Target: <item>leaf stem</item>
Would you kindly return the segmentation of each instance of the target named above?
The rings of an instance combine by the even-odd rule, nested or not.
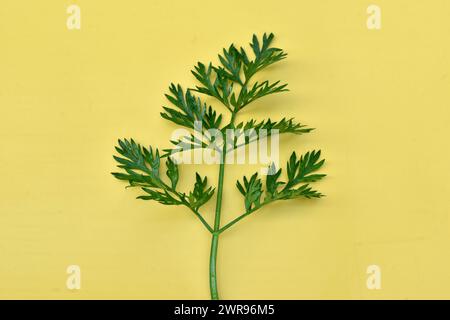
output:
[[[186,206],[191,209],[191,210],[199,219],[206,228],[210,233],[213,233],[214,231],[211,227],[206,221],[200,213],[193,208],[189,206]]]
[[[211,300],[219,300],[218,290],[217,285],[217,274],[216,269],[217,255],[220,225],[220,221],[224,178],[225,163],[227,151],[227,146],[226,142],[224,142],[221,153],[221,160],[219,170],[219,174],[217,192],[217,197],[215,214],[214,227],[212,238],[211,246],[210,259],[210,284]],[[236,111],[232,111],[231,119],[229,125],[233,127],[236,115]]]
[[[164,187],[165,188],[172,193],[177,196],[180,200],[180,204],[182,204],[189,208],[199,219],[201,222],[206,228],[210,233],[213,233],[213,229],[211,227],[196,208],[194,208],[186,201],[184,193],[180,193],[170,186],[169,186],[163,182],[161,182]]]
[[[279,198],[275,197],[269,200],[265,201],[259,205],[254,207],[248,211],[242,214],[230,222],[220,229],[219,230],[219,234],[223,232],[238,222],[242,219],[259,209],[264,206],[278,199]]]
[[[216,268],[217,254],[219,235],[221,210],[222,198],[223,186],[225,163],[225,154],[224,149],[221,154],[221,161],[219,169],[219,175],[216,207],[214,225],[214,230],[212,238],[211,246],[210,259],[210,282],[211,300],[219,300],[217,285],[217,277]]]
[[[226,225],[222,228],[219,231],[220,234],[238,222],[242,219],[249,215],[261,207],[256,207],[252,209],[251,210],[246,212],[233,220]]]
[[[217,285],[217,275],[216,270],[217,254],[219,234],[217,233],[213,233],[211,245],[210,260],[209,270],[210,272],[210,286],[211,300],[219,300],[218,290]]]

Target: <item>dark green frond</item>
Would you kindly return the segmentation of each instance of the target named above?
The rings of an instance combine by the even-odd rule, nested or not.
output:
[[[271,44],[274,38],[273,32],[268,35],[265,33],[262,38],[262,44],[256,35],[253,35],[252,41],[250,45],[253,51],[255,58],[254,60],[249,60],[248,56],[243,48],[240,49],[242,59],[244,63],[244,73],[246,76],[246,78],[250,78],[257,72],[275,63],[284,59],[287,55],[282,49],[271,47]]]
[[[201,177],[197,172],[196,175],[196,181],[194,186],[194,190],[189,193],[188,197],[188,201],[192,207],[196,210],[197,210],[208,201],[210,200],[214,193],[214,188],[210,187],[207,187],[207,178],[206,176],[203,180]]]
[[[268,173],[266,180],[266,199],[271,199],[276,197],[277,196],[279,187],[285,184],[285,182],[279,181],[280,176],[282,171],[282,169],[276,170],[275,166],[276,165],[272,164],[269,168]]]
[[[272,64],[285,58],[286,54],[280,48],[270,47],[274,38],[273,34],[264,34],[261,40],[261,42],[255,34],[250,45],[255,57],[251,60],[243,47],[239,51],[233,44],[227,49],[223,49],[222,54],[218,54],[219,60],[221,65],[216,67],[209,63],[208,66],[200,62],[195,66],[192,73],[201,84],[194,91],[214,97],[224,104],[231,111],[236,112],[252,102],[258,99],[271,94],[288,91],[286,88],[287,84],[280,84],[280,81],[272,83],[268,81],[257,82],[252,85],[249,82],[254,74]],[[239,92],[234,92],[234,84],[238,84],[240,88]]]
[[[200,86],[196,86],[196,89],[191,90],[210,96],[214,97],[223,103],[227,108],[231,110],[229,100],[230,96],[233,91],[233,82],[229,80],[229,78],[226,71],[222,68],[213,67],[211,63],[207,67],[202,63],[199,62],[194,68],[195,70],[191,71],[192,73],[201,84]]]
[[[125,172],[113,172],[113,176],[120,180],[124,180],[129,182],[129,186],[134,187],[140,187],[148,194],[138,198],[146,200],[152,199],[164,204],[172,204],[174,205],[181,204],[182,195],[177,193],[174,189],[178,180],[178,169],[176,164],[171,160],[167,160],[167,172],[172,184],[172,188],[165,184],[160,175],[160,156],[158,150],[154,151],[151,147],[149,148],[142,147],[133,140],[124,139],[118,141],[119,146],[115,149],[121,156],[113,156],[118,163],[117,167],[121,169]],[[177,201],[169,192],[179,195]]]
[[[206,103],[201,102],[200,98],[194,96],[189,89],[184,92],[180,85],[176,86],[172,83],[169,88],[170,94],[166,94],[166,98],[179,110],[163,106],[164,112],[160,113],[163,118],[185,127],[192,129],[194,129],[195,122],[198,121],[202,123],[202,127],[206,129],[215,128],[219,128],[222,117],[222,115],[217,115],[217,112],[213,110],[211,106],[207,107]]]
[[[179,177],[178,165],[169,157],[168,156],[166,163],[167,169],[166,174],[170,180],[172,189],[175,189],[178,181]]]
[[[247,87],[243,87],[239,94],[238,99],[236,103],[239,105],[239,109],[243,108],[254,101],[258,99],[271,94],[289,91],[286,84],[279,85],[280,81],[277,81],[271,84],[269,81],[264,81],[260,83],[256,81],[253,86],[248,90]]]
[[[325,174],[310,174],[321,168],[325,161],[326,160],[320,160],[321,151],[316,151],[308,152],[304,155],[301,156],[299,160],[298,160],[295,152],[293,152],[287,164],[287,172],[289,179],[289,185],[295,185],[301,183],[310,182],[314,182],[319,180],[326,176]]]
[[[320,160],[321,151],[317,151],[307,152],[298,159],[296,153],[293,152],[287,164],[287,174],[288,180],[284,188],[280,193],[280,199],[290,199],[298,197],[317,198],[324,196],[322,194],[312,189],[309,185],[309,183],[318,181],[327,175],[314,173],[322,167],[325,161],[326,160]],[[294,187],[300,184],[303,184],[301,186],[295,189]]]
[[[218,67],[223,70],[223,75],[227,77],[230,80],[239,84],[243,85],[241,78],[241,69],[243,62],[240,55],[239,51],[236,49],[234,45],[231,45],[228,50],[223,48],[223,55],[218,55],[220,61],[223,67]]]
[[[273,130],[278,130],[278,134],[284,133],[301,134],[308,133],[314,129],[306,126],[294,121],[294,117],[289,119],[284,118],[276,122],[270,119],[259,121],[258,123],[256,120],[252,119],[246,122],[242,122],[234,126],[238,129],[245,130],[255,129],[253,130],[258,131],[263,129],[268,131]]]
[[[292,199],[297,198],[304,197],[309,199],[314,198],[319,198],[323,197],[323,194],[322,194],[317,191],[312,189],[309,185],[310,184],[305,184],[296,189],[291,189],[283,191],[279,197],[279,199],[284,200]]]
[[[251,179],[247,179],[244,175],[243,182],[243,186],[240,181],[237,181],[236,185],[238,189],[245,198],[244,201],[246,210],[248,211],[255,207],[259,207],[262,193],[262,185],[261,180],[257,176],[257,172],[249,178]]]
[[[159,191],[147,188],[142,188],[148,195],[139,196],[137,197],[138,199],[147,200],[154,200],[162,204],[167,205],[181,205],[182,201],[178,200],[171,195],[167,190],[161,191]]]
[[[161,157],[163,158],[178,153],[186,151],[191,151],[195,149],[207,148],[211,143],[209,140],[207,135],[202,135],[200,140],[195,134],[190,134],[190,136],[184,136],[176,140],[169,141],[175,146],[173,148],[169,148],[163,149],[164,153]]]
[[[308,133],[314,129],[302,124],[295,122],[293,118],[289,119],[284,118],[278,121],[273,121],[269,119],[258,122],[256,120],[252,119],[246,122],[242,122],[235,125],[236,131],[235,130],[234,148],[238,148],[264,137],[268,137],[274,134],[282,134],[289,133],[298,135]]]
[[[277,170],[274,164],[271,164],[268,169],[268,174],[266,178],[266,186],[264,202],[261,204],[262,184],[256,173],[248,180],[244,175],[243,182],[237,181],[236,186],[245,199],[245,205],[247,212],[273,201],[293,199],[301,197],[310,198],[321,198],[323,195],[310,187],[309,183],[318,181],[326,175],[322,174],[312,174],[323,166],[324,160],[319,160],[320,156],[320,151],[312,151],[305,154],[298,159],[294,151],[287,164],[287,173],[288,181],[286,182],[280,180],[282,169]]]

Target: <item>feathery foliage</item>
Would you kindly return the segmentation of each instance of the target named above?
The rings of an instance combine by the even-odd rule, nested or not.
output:
[[[140,187],[142,194],[137,197],[143,200],[153,200],[165,205],[183,205],[190,209],[212,235],[210,262],[210,287],[212,299],[218,299],[216,267],[217,243],[219,235],[242,219],[264,206],[275,201],[302,198],[319,198],[323,195],[311,187],[311,183],[321,180],[325,175],[318,172],[324,164],[320,151],[307,152],[299,157],[293,152],[285,168],[286,178],[282,174],[282,169],[277,169],[274,164],[270,165],[264,182],[255,172],[249,179],[245,176],[235,184],[243,197],[245,211],[223,227],[220,222],[226,154],[234,149],[269,136],[274,133],[299,135],[308,133],[314,130],[290,118],[257,120],[253,119],[236,123],[238,112],[253,102],[266,96],[288,91],[286,82],[266,80],[252,81],[253,75],[286,58],[287,54],[282,49],[273,47],[274,34],[265,34],[260,38],[254,35],[250,44],[250,51],[232,44],[218,55],[219,64],[197,62],[191,72],[199,83],[193,88],[183,89],[181,85],[172,83],[166,96],[169,106],[163,106],[162,118],[190,130],[186,135],[170,142],[176,147],[164,149],[161,156],[158,149],[142,147],[132,139],[118,140],[117,153],[114,157],[121,172],[112,173],[116,179],[127,181],[129,187]],[[208,186],[207,177],[202,178],[198,172],[195,176],[195,183],[190,192],[184,192],[178,189],[178,182],[181,177],[178,165],[172,157],[177,153],[190,149],[211,148],[212,144],[220,154],[219,180],[216,187]],[[210,225],[199,211],[216,193],[216,203],[214,223]],[[204,102],[202,96],[213,97],[230,112],[231,120],[225,125],[223,114]],[[236,133],[233,140],[219,143],[208,133],[213,129],[225,136],[228,129],[232,129]],[[165,160],[165,176],[160,174],[161,160]],[[202,135],[198,136],[198,130]]]

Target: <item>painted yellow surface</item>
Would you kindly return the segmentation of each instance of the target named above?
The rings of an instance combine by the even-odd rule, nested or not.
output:
[[[277,45],[289,53],[288,59],[263,73],[270,79],[288,81],[291,92],[266,98],[248,107],[238,119],[293,116],[318,130],[306,136],[286,136],[281,139],[281,157],[283,164],[292,150],[302,152],[319,147],[328,161],[324,169],[329,176],[317,186],[327,197],[317,201],[292,201],[275,204],[242,221],[221,237],[219,249],[219,290],[223,299],[373,298],[377,299],[450,298],[449,211],[450,152],[448,147],[450,111],[449,2],[445,0],[419,1],[376,1],[382,12],[382,30],[366,29],[368,1],[269,1],[265,0],[227,1],[225,6],[217,1],[74,1],[81,9],[81,30],[68,30],[66,25],[68,1],[40,1],[2,0],[0,15],[0,177],[0,298],[140,298],[159,299],[172,298],[209,299],[208,268],[210,236],[185,208],[167,207],[151,202],[137,201],[138,190],[127,189],[109,174],[115,166],[112,156],[117,138],[132,137],[146,145],[165,147],[175,126],[158,116],[170,81],[193,87],[195,81],[189,71],[197,61],[217,61],[216,54],[228,44],[247,45],[253,33],[275,32]],[[226,172],[223,221],[229,221],[243,211],[243,202],[235,187],[235,180],[256,170],[249,166],[230,166]],[[216,182],[216,166],[182,166],[181,186],[187,190],[193,182],[195,169]],[[382,268],[381,290],[368,290],[366,268],[375,264]],[[70,291],[66,287],[68,265],[81,266],[81,290]],[[209,222],[213,219],[211,205],[204,211]]]

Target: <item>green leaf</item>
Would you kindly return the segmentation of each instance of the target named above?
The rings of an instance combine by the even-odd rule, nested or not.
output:
[[[163,149],[164,153],[161,157],[167,157],[176,153],[198,149],[206,148],[210,145],[211,141],[208,139],[208,135],[202,135],[201,139],[200,139],[192,133],[190,136],[184,136],[176,140],[169,141],[176,147]]]
[[[223,49],[223,55],[219,55],[219,59],[223,67],[223,74],[230,80],[238,83],[243,84],[240,77],[241,69],[243,62],[241,56],[239,52],[234,45],[230,45],[229,50]]]
[[[219,128],[222,116],[213,110],[211,106],[207,107],[206,103],[202,103],[200,99],[192,94],[189,88],[185,93],[180,85],[176,86],[173,83],[169,88],[170,94],[166,94],[166,98],[175,106],[179,109],[177,110],[167,107],[163,107],[164,111],[160,113],[163,118],[182,126],[192,129],[195,129],[195,122],[199,121],[205,129],[215,128]]]
[[[305,125],[295,122],[293,118],[289,119],[284,118],[279,121],[273,121],[269,119],[258,122],[256,120],[252,119],[246,122],[242,122],[234,126],[236,127],[235,135],[235,139],[233,148],[238,148],[264,137],[268,137],[272,135],[273,130],[277,130],[278,134],[290,133],[299,135],[311,132],[314,128],[309,128]],[[245,139],[242,143],[242,135],[244,135]]]
[[[298,198],[301,197],[305,197],[309,199],[312,198],[319,198],[323,197],[323,194],[322,194],[317,191],[312,189],[309,185],[310,184],[305,184],[296,189],[293,189],[285,190],[281,193],[280,194],[279,199],[285,200],[290,199]]]
[[[130,180],[133,180],[134,178],[142,180],[141,178],[136,178],[145,173],[148,180],[157,183],[159,180],[159,166],[160,162],[159,151],[154,152],[151,147],[148,149],[142,147],[132,139],[130,140],[125,139],[123,140],[118,140],[119,146],[114,149],[123,157],[115,156],[112,157],[119,163],[118,167],[126,171]],[[120,175],[116,175],[116,177],[125,177]]]
[[[199,61],[192,72],[201,85],[197,86],[194,90],[200,93],[214,97],[224,104],[231,111],[236,112],[252,102],[258,99],[271,94],[288,91],[286,88],[287,84],[282,84],[278,81],[274,83],[267,81],[257,82],[249,87],[249,81],[254,74],[272,64],[285,58],[286,54],[281,49],[272,47],[271,44],[274,38],[273,34],[264,34],[260,42],[255,34],[250,46],[254,54],[254,59],[250,60],[244,48],[237,49],[233,44],[227,49],[223,49],[222,54],[218,55],[221,66],[213,66],[210,62],[207,66]],[[241,88],[239,93],[234,92],[234,84],[238,84]],[[242,73],[244,76],[245,80],[240,79]]]
[[[207,95],[214,97],[223,103],[227,108],[231,110],[229,106],[229,96],[231,95],[233,88],[233,82],[229,80],[225,70],[221,68],[213,67],[211,63],[206,67],[203,63],[199,62],[198,63],[191,72],[201,84],[201,86],[196,86],[196,89],[191,90]]]
[[[157,201],[162,204],[167,205],[180,205],[183,203],[182,202],[176,199],[171,195],[169,193],[167,190],[162,191],[158,191],[151,189],[146,188],[142,188],[148,195],[143,196],[139,196],[137,197],[138,199],[147,200],[153,200]]]
[[[171,182],[172,189],[175,189],[179,178],[178,165],[169,157],[168,156],[166,163],[167,169],[166,173],[169,178]]]
[[[184,194],[174,191],[179,177],[177,165],[169,158],[166,162],[167,168],[167,175],[171,182],[171,188],[160,178],[160,158],[159,151],[156,149],[142,147],[133,140],[118,140],[118,146],[115,150],[123,157],[113,156],[118,163],[118,167],[125,172],[115,172],[111,174],[118,179],[128,181],[130,187],[140,187],[147,195],[140,196],[139,199],[150,200],[155,200],[163,204],[177,205],[183,203]],[[177,200],[174,196],[178,197]]]
[[[246,122],[241,122],[234,127],[237,129],[248,130],[252,129],[258,131],[263,129],[268,132],[271,130],[278,130],[278,134],[287,133],[298,134],[302,134],[311,132],[314,128],[309,128],[305,125],[295,122],[293,118],[288,119],[284,118],[279,121],[274,121],[270,119],[265,120],[258,122],[256,120],[252,119]]]
[[[220,128],[220,126],[222,119],[222,114],[217,114],[217,112],[210,106],[206,112],[205,112],[203,120],[203,126],[207,129],[211,129],[216,128],[216,129]]]
[[[255,34],[250,45],[253,51],[255,58],[254,60],[249,60],[248,56],[243,48],[240,49],[241,58],[244,63],[244,68],[243,68],[246,78],[250,78],[257,72],[267,67],[276,62],[283,60],[287,55],[282,49],[271,47],[274,37],[273,32],[268,35],[265,33],[262,38],[262,46],[258,38]]]
[[[237,104],[239,105],[239,109],[243,108],[254,101],[258,99],[271,94],[289,91],[286,84],[279,85],[280,81],[276,81],[275,83],[269,83],[269,81],[264,81],[260,83],[256,81],[249,91],[245,86],[241,91],[239,95]]]
[[[207,178],[206,176],[203,180],[201,177],[197,172],[196,175],[196,182],[195,182],[193,191],[190,192],[188,196],[188,201],[191,206],[192,207],[196,210],[197,210],[203,205],[210,200],[214,193],[214,188],[210,187],[207,187]]]
[[[282,170],[280,168],[277,172],[275,165],[271,163],[271,166],[269,166],[268,174],[266,180],[266,190],[267,198],[270,199],[276,196],[278,192],[278,188],[284,184],[286,183],[278,180],[281,174]]]
[[[319,181],[321,179],[327,175],[323,174],[312,173],[318,170],[323,166],[325,160],[320,160],[321,150],[317,151],[307,152],[298,159],[296,153],[293,152],[287,164],[287,173],[288,181],[280,194],[280,199],[290,199],[298,197],[317,198],[324,196],[322,194],[314,190],[312,190],[308,183]],[[296,189],[292,187],[304,183],[303,185]]]
[[[255,207],[259,207],[262,193],[262,185],[261,180],[257,176],[257,172],[249,178],[251,179],[247,179],[244,175],[243,182],[243,186],[240,181],[237,181],[236,185],[239,191],[243,194],[245,198],[244,200],[246,211],[249,211]]]
[[[304,155],[302,155],[298,161],[295,152],[293,152],[289,160],[287,165],[287,169],[289,180],[289,184],[293,185],[304,182],[314,182],[319,180],[326,176],[325,174],[310,174],[321,168],[325,161],[326,160],[319,160],[321,154],[321,150],[317,151],[308,152]]]

